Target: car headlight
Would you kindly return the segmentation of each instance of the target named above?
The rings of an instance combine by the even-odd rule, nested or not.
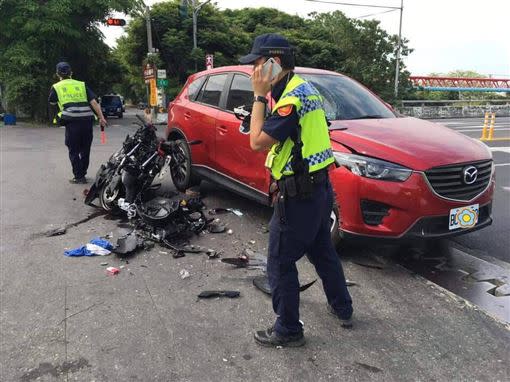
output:
[[[337,164],[348,168],[353,173],[368,178],[381,180],[402,182],[408,179],[412,173],[411,169],[389,162],[364,156],[338,152],[334,152],[334,156]]]

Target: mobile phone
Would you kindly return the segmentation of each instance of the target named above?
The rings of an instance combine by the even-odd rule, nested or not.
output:
[[[282,73],[282,69],[281,66],[272,58],[270,58],[263,64],[262,71],[263,76],[266,76],[269,70],[269,68],[272,63],[272,72],[270,78],[271,82],[281,71]]]

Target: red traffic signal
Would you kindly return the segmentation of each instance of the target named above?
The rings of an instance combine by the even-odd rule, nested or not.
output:
[[[107,25],[112,26],[124,26],[126,23],[127,22],[123,19],[113,18],[108,18],[107,21]]]

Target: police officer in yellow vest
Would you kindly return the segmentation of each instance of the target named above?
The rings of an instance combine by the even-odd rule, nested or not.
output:
[[[72,183],[86,183],[87,181],[85,176],[89,165],[90,150],[93,137],[93,125],[95,117],[93,110],[99,118],[100,125],[104,127],[107,123],[97,102],[95,94],[82,82],[71,78],[72,74],[70,65],[66,62],[59,62],[56,67],[56,72],[61,81],[52,86],[49,97],[49,104],[58,105],[59,111],[53,122],[65,126],[65,143],[68,149],[74,177],[68,181]]]
[[[330,229],[330,218],[333,205],[333,193],[328,174],[328,168],[334,161],[321,95],[312,85],[294,73],[294,52],[288,41],[278,34],[266,34],[256,37],[250,54],[241,58],[239,63],[255,65],[252,80],[254,99],[250,125],[250,143],[253,151],[269,150],[266,163],[278,187],[274,212],[270,224],[269,249],[267,271],[272,294],[273,309],[277,316],[275,323],[269,329],[256,332],[254,336],[257,343],[267,346],[280,346],[295,347],[304,345],[303,325],[299,319],[299,284],[296,262],[306,253],[321,279],[327,300],[326,309],[338,319],[341,326],[347,328],[352,327],[352,301],[347,289],[343,269],[331,240]],[[270,57],[284,69],[275,78],[271,78],[272,68],[265,75],[261,67]],[[276,102],[266,119],[265,115],[268,104],[266,96],[270,90],[272,99]]]

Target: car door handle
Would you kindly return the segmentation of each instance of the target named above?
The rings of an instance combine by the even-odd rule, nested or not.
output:
[[[216,128],[219,130],[220,134],[222,134],[223,135],[228,133],[228,130],[226,126],[221,125]]]
[[[186,119],[190,119],[192,117],[191,113],[187,112],[184,113],[184,118]]]

